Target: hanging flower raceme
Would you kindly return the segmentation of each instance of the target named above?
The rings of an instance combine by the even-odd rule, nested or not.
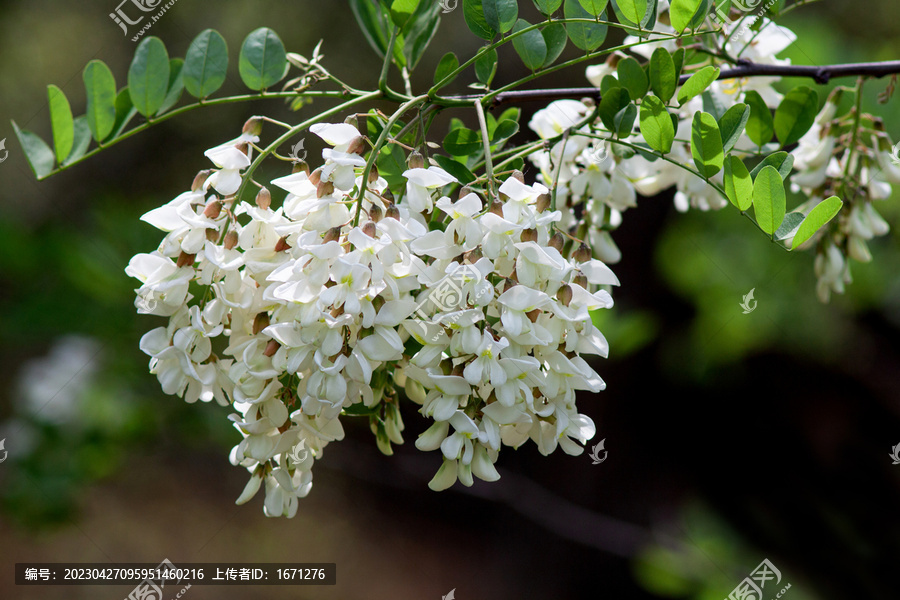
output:
[[[439,491],[458,481],[471,486],[474,476],[491,482],[500,476],[494,466],[503,445],[517,447],[531,439],[545,455],[558,448],[577,455],[596,430],[590,419],[576,410],[576,391],[602,391],[604,382],[583,357],[607,354],[607,342],[591,321],[590,311],[613,306],[608,287],[619,283],[606,264],[593,258],[586,245],[555,231],[564,214],[550,208],[548,188],[537,182],[529,186],[519,172],[501,183],[493,200],[464,187],[455,201],[442,193],[456,178],[414,156],[396,202],[385,179],[364,171],[366,143],[353,124],[317,124],[310,129],[327,143],[321,166],[274,179],[269,186],[286,194],[277,208],[268,187],[260,188],[254,205],[237,199],[245,187],[251,139],[239,138],[206,152],[216,168],[199,174],[190,191],[142,218],[166,234],[158,250],[133,258],[126,272],[140,281],[138,311],[169,317],[169,324],[146,333],[140,344],[166,393],[234,407],[233,422],[243,439],[231,450],[230,461],[247,469],[251,478],[237,502],[244,503],[264,488],[266,515],[291,517],[312,485],[312,467],[329,442],[343,439],[342,416],[367,415],[382,452],[403,441],[399,399],[409,397],[434,424],[418,437],[417,448],[442,451],[442,465],[429,486]]]

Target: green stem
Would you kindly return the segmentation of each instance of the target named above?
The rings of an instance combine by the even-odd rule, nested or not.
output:
[[[105,143],[101,143],[94,149],[76,160],[61,166],[47,174],[43,179],[64,171],[90,158],[100,152],[117,144],[122,141],[155,125],[171,118],[201,107],[213,106],[241,102],[251,100],[276,98],[317,97],[340,98],[347,97],[347,93],[339,91],[312,91],[303,93],[291,92],[265,92],[257,94],[248,94],[200,101],[179,108],[166,113],[132,129]]]
[[[479,122],[483,140],[484,152],[485,174],[487,182],[487,190],[490,198],[494,200],[493,181],[493,167],[490,149],[490,143],[484,110],[480,100],[476,99],[474,103]]]
[[[359,194],[357,201],[357,208],[353,223],[353,228],[358,226],[365,194],[368,188],[368,176],[377,159],[378,153],[390,137],[390,132],[393,126],[402,115],[415,105],[428,99],[427,95],[422,95],[411,99],[399,107],[397,111],[391,116],[381,132],[371,152],[361,175],[361,182]]]

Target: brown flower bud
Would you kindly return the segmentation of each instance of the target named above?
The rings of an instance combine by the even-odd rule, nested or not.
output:
[[[572,255],[573,260],[579,263],[584,263],[590,261],[592,257],[592,254],[590,249],[585,243],[581,243],[577,250]]]
[[[392,218],[399,221],[400,219],[400,212],[397,206],[392,203],[387,209],[385,214],[386,218]]]
[[[249,156],[249,152],[250,148],[249,144],[246,142],[242,142],[242,143],[235,145],[235,146],[238,150],[244,154]]]
[[[372,221],[367,221],[364,225],[362,229],[363,233],[370,237],[374,238],[376,236],[377,230],[376,224]]]
[[[550,207],[551,203],[551,195],[547,193],[543,193],[538,196],[536,202],[536,208],[539,213],[545,212]]]
[[[209,202],[206,207],[203,214],[206,217],[214,220],[218,218],[221,212],[222,206],[222,202],[216,199]]]
[[[358,120],[356,115],[354,114],[350,114],[352,115],[349,115],[345,118],[344,123],[352,125],[352,126],[358,130]]]
[[[214,229],[208,227],[205,231],[206,239],[211,242],[216,243],[218,240],[218,232]]]
[[[521,242],[537,242],[538,237],[536,229],[526,229],[521,232]]]
[[[269,208],[271,204],[272,197],[270,192],[266,187],[262,187],[259,191],[256,197],[255,202],[257,206],[261,209],[265,210]]]
[[[264,356],[268,357],[272,357],[277,351],[280,347],[280,343],[273,339],[269,340],[263,353]]]
[[[291,248],[287,241],[287,236],[282,236],[276,244],[274,249],[276,253],[281,252],[287,250]]]
[[[474,264],[483,257],[483,253],[482,248],[478,247],[474,249],[465,253],[464,256],[464,261],[469,264]]]
[[[502,210],[503,204],[497,201],[492,201],[489,210],[489,212],[501,217],[504,215]]]
[[[191,190],[193,192],[197,192],[203,189],[204,184],[211,174],[212,170],[207,169],[199,172],[195,177],[192,183]]]
[[[572,288],[568,285],[563,285],[557,292],[557,298],[561,304],[567,307],[569,306],[572,300],[573,296],[573,292]]]
[[[541,313],[541,309],[535,309],[531,311],[526,313],[526,315],[532,323],[535,323],[539,317]]]
[[[469,186],[464,186],[459,189],[458,195],[458,199],[461,199],[474,192],[473,191]]]
[[[334,184],[330,181],[320,181],[317,187],[317,198],[322,198],[326,196],[330,195],[334,193]]]
[[[582,273],[578,273],[573,279],[572,283],[581,287],[587,289],[588,283],[587,277]]]
[[[224,247],[229,250],[233,249],[237,245],[239,236],[236,231],[233,230],[226,233],[224,240]]]
[[[299,172],[305,172],[308,176],[310,173],[310,168],[307,162],[302,160],[299,160],[294,162],[292,169],[292,174],[295,174]]]
[[[313,185],[318,186],[321,180],[322,169],[320,167],[315,170],[309,174],[308,179]]]
[[[341,234],[341,227],[337,226],[330,229],[326,232],[323,239],[323,243],[327,243],[333,241],[339,241]]]
[[[558,232],[556,232],[549,241],[549,245],[559,251],[562,251],[563,247],[565,243],[565,240],[562,234]]]
[[[369,217],[373,222],[378,223],[383,217],[383,211],[378,205],[373,205],[368,212]]]
[[[195,261],[195,254],[188,254],[182,251],[179,256],[177,260],[176,266],[179,268],[187,266],[192,266]]]
[[[424,168],[425,164],[424,158],[422,154],[415,149],[409,156],[407,162],[409,168],[412,169],[420,168]]]
[[[380,176],[379,169],[378,171],[377,165],[373,164],[368,174],[367,182],[371,184],[376,182]]]
[[[264,329],[269,326],[270,322],[269,314],[264,311],[257,314],[254,319],[252,333],[253,331],[254,336]]]
[[[366,150],[365,138],[362,136],[358,136],[352,140],[349,145],[347,151],[350,155],[351,154],[363,155]]]
[[[516,179],[522,183],[525,183],[525,177],[523,173],[519,170],[514,170],[510,176]]]
[[[257,136],[261,134],[263,125],[263,120],[257,117],[252,117],[246,121],[242,129],[242,133]]]

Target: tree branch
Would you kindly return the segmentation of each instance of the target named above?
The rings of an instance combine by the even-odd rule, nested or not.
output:
[[[748,61],[740,61],[737,66],[721,71],[719,79],[728,79],[759,76],[804,77],[813,79],[816,83],[825,84],[835,77],[866,76],[878,78],[888,75],[900,73],[900,60],[879,62],[838,64],[823,66],[783,65],[775,65],[759,64]],[[493,106],[526,101],[541,101],[561,99],[589,97],[600,100],[600,90],[592,86],[582,88],[563,88],[507,91],[497,94],[493,100]],[[444,98],[448,100],[474,101],[479,95],[469,95]],[[680,76],[681,85],[689,78],[690,73]]]

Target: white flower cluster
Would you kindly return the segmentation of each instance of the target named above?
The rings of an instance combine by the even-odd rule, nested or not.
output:
[[[455,178],[415,156],[404,175],[407,188],[396,203],[376,169],[364,174],[366,141],[352,124],[317,124],[310,129],[330,146],[323,151],[324,164],[310,173],[305,168],[270,183],[287,193],[280,207],[274,208],[270,191],[261,187],[254,206],[239,199],[241,189],[254,184],[243,172],[250,164],[256,135],[249,133],[206,152],[217,168],[197,175],[191,190],[141,218],[166,234],[157,251],[134,256],[125,272],[140,281],[136,302],[139,312],[169,317],[169,324],[146,333],[140,348],[151,357],[150,368],[167,394],[234,407],[232,420],[244,439],[231,450],[231,463],[247,468],[252,477],[237,503],[247,502],[265,483],[265,514],[292,517],[312,484],[311,468],[329,442],[343,438],[341,414],[368,416],[380,448],[389,454],[391,442],[401,444],[400,389],[435,423],[415,443],[422,450],[442,450],[443,464],[429,486],[440,491],[458,480],[471,486],[473,475],[488,481],[500,477],[494,467],[501,445],[517,447],[531,438],[545,455],[559,446],[567,453],[579,454],[596,429],[590,419],[575,409],[576,390],[600,391],[605,384],[582,356],[607,354],[607,342],[591,321],[590,311],[613,306],[606,286],[619,284],[614,274],[583,245],[552,231],[562,213],[550,210],[550,193],[542,184],[527,185],[520,173],[502,182],[497,198],[489,201],[465,187],[456,202],[440,193]],[[577,247],[569,260],[561,252],[567,244]]]

